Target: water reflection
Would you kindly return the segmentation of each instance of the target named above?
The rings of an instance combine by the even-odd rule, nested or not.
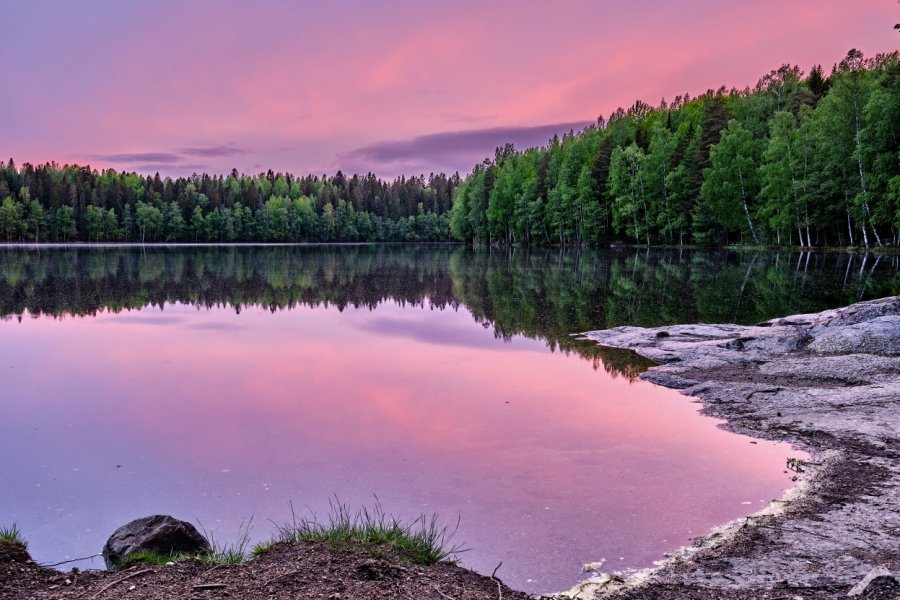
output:
[[[791,449],[726,433],[675,392],[632,380],[644,365],[629,353],[613,352],[569,337],[572,332],[620,323],[652,324],[677,320],[719,320],[722,301],[744,321],[765,318],[773,311],[813,310],[859,292],[852,276],[842,289],[837,254],[814,259],[805,274],[781,257],[659,254],[479,254],[456,248],[194,249],[179,250],[85,250],[1,252],[0,390],[1,522],[17,521],[38,560],[52,561],[96,552],[112,529],[139,515],[162,512],[201,522],[226,540],[250,514],[260,523],[288,518],[288,501],[323,512],[331,493],[356,506],[377,495],[388,509],[405,515],[434,510],[448,520],[462,516],[459,538],[474,548],[463,562],[486,573],[503,560],[502,579],[529,592],[562,589],[577,580],[581,563],[606,558],[612,568],[642,567],[713,524],[751,512],[790,485],[782,466]],[[886,289],[897,275],[882,263],[865,273],[864,294]],[[784,279],[782,295],[762,293]]]
[[[729,251],[529,251],[477,252],[454,246],[250,247],[6,249],[0,251],[0,318],[25,314],[54,316],[91,315],[105,309],[113,312],[177,302],[204,307],[231,306],[238,312],[252,306],[276,310],[298,307],[374,308],[386,300],[436,309],[464,307],[500,340],[517,335],[544,340],[550,348],[572,351],[615,370],[632,371],[621,352],[609,357],[602,349],[575,342],[572,333],[621,325],[653,326],[691,322],[731,322],[747,324],[787,314],[818,311],[865,299],[900,293],[900,258],[830,253],[744,253]],[[441,343],[470,334],[459,331],[444,331]],[[399,335],[401,331],[383,322],[368,324]]]

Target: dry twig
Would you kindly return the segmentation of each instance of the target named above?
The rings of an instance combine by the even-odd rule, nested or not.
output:
[[[502,592],[501,581],[495,577],[497,571],[502,565],[502,560],[493,571],[490,578],[497,584],[498,590],[498,600],[502,600]]]
[[[72,559],[55,563],[44,563],[38,565],[44,567],[53,567],[83,560],[86,560],[97,557],[102,555],[100,553],[84,557]]]
[[[227,587],[227,584],[221,583],[210,583],[206,584],[198,584],[193,586],[192,589],[196,591],[209,590],[225,588]]]
[[[122,582],[140,575],[151,572],[151,569],[144,569],[132,573],[124,577],[122,577],[110,583],[102,588],[93,596],[92,595],[92,600],[97,598],[105,592],[116,585]]]
[[[297,570],[293,571],[287,572],[277,576],[264,582],[262,587],[266,587],[278,580],[288,577],[292,575],[300,574],[304,572],[304,570]]]

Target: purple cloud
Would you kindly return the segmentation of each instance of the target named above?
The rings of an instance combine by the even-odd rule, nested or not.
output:
[[[219,145],[217,146],[210,146],[188,147],[177,149],[178,152],[186,155],[213,158],[236,156],[248,154],[251,150],[247,148],[244,148],[231,145]]]
[[[209,166],[204,164],[183,164],[161,163],[144,163],[140,164],[129,165],[127,169],[139,173],[152,175],[159,172],[161,176],[181,176],[190,175],[194,173],[202,173],[210,171]]]
[[[180,162],[183,158],[177,154],[165,152],[144,152],[140,153],[126,153],[102,154],[92,155],[92,159],[116,163],[130,163],[141,162],[164,163],[168,164]]]
[[[580,121],[536,126],[500,127],[444,132],[419,136],[406,140],[395,140],[376,142],[339,155],[338,159],[342,166],[354,171],[381,170],[405,172],[409,168],[430,166],[433,171],[436,166],[448,171],[467,171],[486,157],[492,156],[495,148],[511,142],[519,149],[545,145],[553,136],[583,129],[589,122]]]

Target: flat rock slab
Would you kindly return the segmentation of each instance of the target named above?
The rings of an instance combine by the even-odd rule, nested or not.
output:
[[[724,325],[683,325],[655,328],[622,327],[584,334],[603,345],[630,349],[658,363],[641,377],[700,399],[704,413],[724,419],[726,428],[760,438],[789,441],[812,456],[812,464],[806,466],[803,493],[776,511],[752,517],[740,525],[697,541],[697,548],[633,578],[601,577],[596,585],[579,586],[580,598],[600,597],[637,598],[757,598],[762,597],[843,598],[877,567],[900,573],[900,297],[891,297],[818,313],[770,320],[756,326]]]

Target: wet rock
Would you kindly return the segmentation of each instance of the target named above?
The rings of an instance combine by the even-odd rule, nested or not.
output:
[[[191,554],[207,552],[211,551],[210,543],[191,524],[166,515],[155,515],[134,520],[116,530],[107,541],[102,552],[107,568],[115,571],[127,557],[137,552],[148,552],[163,555],[184,553]]]
[[[851,589],[847,596],[851,597],[864,598],[868,600],[895,599],[900,592],[900,581],[888,570],[884,567],[877,567],[871,571],[856,585]]]
[[[888,355],[893,354],[900,354],[900,318],[893,316],[882,316],[870,320],[838,328],[832,327],[824,328],[807,347],[811,350],[822,353],[868,353]]]
[[[900,316],[900,297],[890,297],[876,300],[861,302],[845,307],[811,314],[797,315],[769,320],[759,324],[763,326],[775,326],[794,325],[805,326],[838,327],[851,325],[885,316]]]

